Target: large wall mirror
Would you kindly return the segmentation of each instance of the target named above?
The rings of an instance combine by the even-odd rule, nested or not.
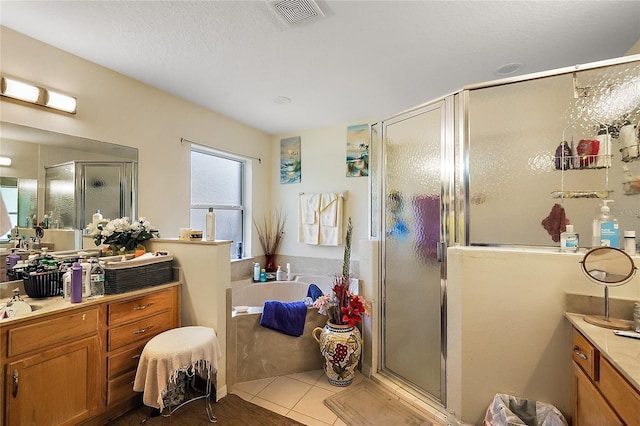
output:
[[[554,246],[559,244],[541,223],[553,210],[555,216],[563,213],[579,234],[581,247],[591,247],[592,221],[604,199],[614,200],[610,204],[611,211],[619,221],[621,237],[624,229],[640,231],[640,156],[638,150],[638,125],[640,121],[640,61],[635,57],[610,62],[605,66],[547,75],[521,81],[508,82],[470,89],[468,107],[469,139],[469,243],[481,245],[511,245]],[[566,140],[568,157],[557,156]],[[599,144],[599,151],[594,151],[595,141]]]
[[[11,165],[0,167],[0,188],[11,217],[12,225],[26,228],[30,227],[34,214],[39,224],[47,214],[50,228],[83,230],[93,214],[99,208],[105,217],[136,216],[138,150],[134,148],[47,131],[0,121],[0,155],[11,158]],[[1,235],[1,239],[7,239],[7,235]]]

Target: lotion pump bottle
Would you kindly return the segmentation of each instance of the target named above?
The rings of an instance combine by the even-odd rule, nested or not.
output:
[[[599,246],[605,246],[619,248],[620,246],[620,240],[619,225],[616,218],[610,213],[610,209],[607,203],[613,200],[603,200],[600,209],[600,213],[597,218],[598,222],[599,240]]]
[[[282,270],[280,266],[280,265],[277,266],[276,275],[276,280],[278,281],[282,281]]]
[[[574,225],[568,224],[565,231],[561,233],[560,238],[560,252],[577,252],[579,245],[579,235],[574,232]]]
[[[215,215],[213,211],[213,208],[210,207],[206,215],[206,231],[205,235],[206,241],[214,241],[215,239]]]

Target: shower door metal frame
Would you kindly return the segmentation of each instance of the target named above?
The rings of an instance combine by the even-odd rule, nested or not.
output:
[[[370,202],[373,217],[375,206],[378,210],[378,229],[370,229],[370,236],[381,241],[378,261],[380,281],[378,289],[379,304],[378,347],[378,360],[375,370],[392,381],[407,387],[420,397],[425,397],[446,408],[446,358],[447,350],[446,265],[446,250],[449,244],[455,241],[455,211],[456,199],[454,191],[455,157],[455,96],[451,94],[397,114],[371,125],[371,133],[377,125],[380,134],[377,138],[380,142],[378,160],[376,165],[380,171],[377,181],[371,180],[370,200],[374,199],[372,193],[377,191],[379,195],[376,205]],[[386,221],[385,196],[387,188],[385,179],[386,171],[385,150],[386,126],[438,109],[441,109],[441,140],[440,153],[441,157],[440,174],[440,241],[437,248],[440,267],[440,316],[441,320],[440,341],[440,382],[441,396],[433,395],[386,369],[384,327],[385,319],[385,297],[386,275],[385,265],[386,235],[384,228]]]

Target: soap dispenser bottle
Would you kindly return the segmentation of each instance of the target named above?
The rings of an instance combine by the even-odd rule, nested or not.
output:
[[[596,219],[597,221],[597,226],[598,244],[594,245],[594,247],[600,246],[604,246],[616,248],[620,248],[620,240],[619,225],[617,219],[611,214],[610,209],[607,203],[614,201],[612,200],[602,200],[602,206],[600,207],[600,211]]]

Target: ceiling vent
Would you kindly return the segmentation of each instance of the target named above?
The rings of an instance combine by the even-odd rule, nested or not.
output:
[[[324,14],[313,0],[267,0],[268,6],[282,19],[289,25],[295,25],[305,21],[319,18],[324,16]]]

